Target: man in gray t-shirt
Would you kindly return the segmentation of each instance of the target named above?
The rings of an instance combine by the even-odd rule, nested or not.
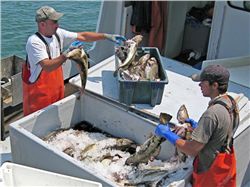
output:
[[[191,77],[195,81],[199,81],[201,90],[204,97],[210,97],[211,99],[208,107],[199,120],[198,123],[191,119],[185,121],[190,123],[194,129],[193,131],[191,140],[187,140],[181,139],[178,135],[171,131],[168,125],[159,124],[156,128],[155,133],[159,136],[165,138],[177,147],[181,151],[188,155],[194,156],[193,186],[197,187],[206,186],[206,187],[221,186],[233,187],[236,186],[236,162],[233,147],[233,135],[238,126],[239,122],[238,108],[233,98],[226,94],[230,75],[227,69],[219,65],[209,65],[200,74],[196,74]]]

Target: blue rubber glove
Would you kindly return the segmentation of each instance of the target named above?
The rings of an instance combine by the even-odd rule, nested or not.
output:
[[[161,124],[157,125],[157,126],[155,130],[155,134],[160,137],[166,138],[168,141],[174,145],[175,145],[177,140],[181,138],[178,135],[171,131],[167,123],[167,125],[166,125]]]
[[[188,118],[184,121],[191,124],[192,128],[196,128],[198,125],[198,123],[192,119],[190,118]]]
[[[123,44],[121,43],[127,40],[124,36],[112,34],[106,34],[105,32],[104,37],[110,41],[111,41],[119,45]]]
[[[78,40],[77,40],[73,42],[72,42],[68,49],[66,49],[63,53],[66,57],[68,53],[69,52],[77,48],[83,48],[83,44],[85,43]]]
[[[77,40],[72,43],[71,44],[69,47],[71,50],[77,48],[82,48],[84,44],[84,42]]]

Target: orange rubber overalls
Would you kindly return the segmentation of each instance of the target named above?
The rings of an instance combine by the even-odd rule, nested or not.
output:
[[[24,116],[25,116],[36,111],[45,107],[63,98],[64,98],[64,83],[62,67],[61,66],[59,67],[55,70],[51,72],[47,72],[43,70],[41,72],[38,78],[34,83],[30,83],[29,81],[30,73],[29,64],[26,58],[26,64],[25,62],[22,66],[22,76],[23,82],[22,80],[23,92],[23,110]],[[46,45],[48,54],[50,59],[52,59],[51,58],[48,46],[46,42],[38,36]],[[60,41],[58,41],[59,43],[60,45]],[[57,38],[58,40],[58,35]]]
[[[218,153],[215,159],[210,167],[207,171],[201,173],[197,173],[198,163],[199,165],[199,160],[198,155],[195,159],[193,164],[193,168],[194,168],[192,176],[193,176],[193,187],[236,187],[236,162],[235,155],[233,147],[231,147],[231,152],[230,154],[222,152]],[[239,119],[237,115],[238,115],[238,112],[235,101],[230,96],[226,96],[224,97],[228,97],[231,101],[234,107],[230,108],[224,103],[219,103],[221,104],[227,108],[230,114],[230,116],[234,115],[234,126],[233,128],[235,133],[237,126],[238,128],[237,120]]]
[[[219,153],[210,167],[207,171],[200,173],[196,173],[197,169],[199,162],[199,161],[198,157],[195,158],[193,166],[194,167],[193,176],[193,187],[236,187],[236,163],[235,156],[233,148],[231,154],[223,153]]]

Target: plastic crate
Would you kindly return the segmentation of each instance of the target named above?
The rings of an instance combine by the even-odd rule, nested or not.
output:
[[[119,91],[119,101],[128,105],[135,104],[149,104],[152,106],[154,106],[161,103],[163,93],[165,84],[167,84],[168,80],[167,75],[163,67],[163,66],[160,54],[158,48],[146,47],[142,47],[137,49],[137,54],[138,58],[139,58],[145,54],[150,54],[151,57],[155,57],[157,60],[159,64],[159,75],[160,81],[154,81],[142,80],[138,81],[128,80],[124,80],[120,75],[120,70],[118,73],[118,79],[119,85],[118,83]],[[115,59],[116,63],[116,66],[118,66],[120,60],[116,55]]]

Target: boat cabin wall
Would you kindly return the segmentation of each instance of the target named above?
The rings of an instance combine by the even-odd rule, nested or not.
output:
[[[248,36],[250,23],[247,21],[250,17],[250,13],[231,8],[226,1],[221,2],[201,1],[168,1],[165,8],[167,16],[164,20],[165,28],[165,38],[163,42],[165,46],[161,50],[161,55],[170,58],[174,58],[180,61],[183,58],[187,59],[188,49],[200,52],[202,56],[201,61],[208,59],[217,59],[233,57],[246,56],[250,54],[250,39]],[[125,35],[128,39],[132,37],[136,34],[132,32],[132,28],[130,24],[131,18],[133,11],[132,4],[128,1],[123,1],[119,2],[115,1],[109,2],[104,1],[100,12],[98,24],[97,32],[107,32]],[[212,24],[209,26],[197,26],[194,24],[189,25],[185,24],[186,15],[192,7],[203,8],[206,4],[210,4],[214,2],[214,7],[212,17]],[[93,47],[91,51],[92,55],[89,56],[97,62],[98,60],[103,59],[101,56],[114,55],[114,47],[104,42],[97,42]],[[144,38],[141,44],[141,46],[147,47],[149,34],[144,32],[143,31]],[[105,55],[101,53],[96,53],[96,49],[105,49]],[[235,48],[236,45],[241,47]],[[153,20],[157,20],[156,18],[152,18]],[[197,67],[199,70],[201,67]]]

